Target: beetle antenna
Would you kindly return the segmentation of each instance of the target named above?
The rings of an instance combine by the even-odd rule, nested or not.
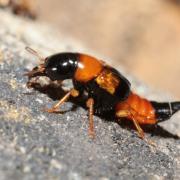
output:
[[[27,47],[24,48],[30,53],[37,57],[42,61],[44,61],[44,59],[38,52],[31,48],[27,46]]]

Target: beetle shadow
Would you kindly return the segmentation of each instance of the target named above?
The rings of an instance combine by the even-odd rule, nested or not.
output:
[[[51,83],[47,85],[42,87],[39,83],[33,83],[31,87],[32,88],[38,91],[47,95],[52,99],[54,100],[58,100],[62,98],[67,92],[68,91],[64,91],[60,85],[58,86],[55,84]],[[170,138],[179,139],[179,137],[173,134],[156,124],[157,125],[141,125],[142,129],[147,133],[151,134],[153,136],[158,136],[166,138]],[[128,130],[133,129],[135,130],[135,127],[133,123],[125,118],[119,119],[118,119],[110,113],[106,113],[102,115],[98,115],[98,116],[106,121],[110,121],[115,122],[120,126],[123,128],[130,129]],[[81,97],[75,98],[71,97],[69,101],[73,103],[73,104],[72,108],[66,111],[61,112],[57,112],[62,114],[67,112],[70,111],[76,111],[79,106],[85,109],[87,109],[85,103],[87,99],[87,97],[83,96],[79,96]]]

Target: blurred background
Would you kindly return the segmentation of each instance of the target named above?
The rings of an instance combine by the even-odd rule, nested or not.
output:
[[[178,0],[120,0],[97,0],[99,1],[87,0],[37,0],[31,2],[34,7],[37,14],[37,18],[41,21],[47,22],[68,36],[76,39],[88,48],[112,60],[114,65],[121,64],[132,74],[149,85],[155,88],[160,89],[166,92],[171,92],[175,97],[180,98],[180,85],[179,81],[180,75],[180,1]]]

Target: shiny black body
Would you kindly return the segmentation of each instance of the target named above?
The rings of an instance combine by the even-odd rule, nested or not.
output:
[[[75,89],[77,89],[82,95],[84,92],[88,92],[87,93],[88,98],[93,98],[94,100],[94,113],[98,115],[101,115],[105,113],[109,113],[114,114],[115,106],[119,101],[117,97],[116,99],[116,96],[114,96],[108,93],[108,92],[101,88],[99,86],[94,80],[89,81],[89,82],[84,84],[76,81],[74,79],[74,85]]]
[[[168,102],[170,103],[165,102],[159,103],[160,102],[151,101],[151,103],[155,110],[157,121],[158,119],[158,122],[164,121],[168,119],[179,110],[180,110],[180,102]]]
[[[93,98],[95,102],[94,104],[94,108],[95,114],[101,115],[104,114],[114,114],[115,108],[118,102],[126,100],[128,98],[130,91],[130,86],[131,86],[129,81],[115,69],[110,67],[103,67],[109,70],[119,79],[120,83],[115,92],[113,93],[115,94],[111,94],[104,89],[100,87],[99,86],[94,79],[91,80],[86,83],[79,82],[77,81],[73,78],[73,82],[75,89],[76,89],[82,94],[85,92],[83,91],[87,92],[88,96],[88,98]]]
[[[52,80],[61,80],[68,79],[72,78],[74,74],[77,67],[78,59],[78,54],[76,53],[60,53],[58,54],[57,54],[50,56],[45,59],[45,72],[48,77]]]

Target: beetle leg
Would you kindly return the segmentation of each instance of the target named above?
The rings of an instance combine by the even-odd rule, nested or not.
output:
[[[134,117],[132,114],[130,115],[136,128],[138,132],[139,137],[143,139],[144,139],[144,132],[140,126],[138,122]]]
[[[120,117],[124,117],[129,118],[127,117],[131,118],[131,119],[133,122],[138,132],[139,137],[146,141],[147,143],[155,147],[156,147],[156,144],[152,141],[148,139],[145,138],[144,132],[142,128],[140,126],[138,122],[135,118],[131,111],[129,110],[121,110],[117,112],[116,115],[116,116],[120,118]]]
[[[118,117],[126,117],[126,118],[130,117],[132,120],[138,132],[139,137],[143,139],[144,139],[144,133],[137,120],[136,120],[131,112],[131,110],[121,110],[117,112],[116,115]]]
[[[129,116],[130,115],[130,111],[128,110],[119,110],[116,112],[116,116],[120,118],[124,118]]]
[[[131,115],[133,122],[138,132],[139,137],[146,141],[146,142],[152,146],[156,147],[157,146],[156,143],[155,144],[152,140],[145,138],[144,132],[140,126],[138,122],[133,116],[134,115]]]
[[[69,96],[77,97],[79,95],[79,91],[75,90],[77,89],[72,89],[61,99],[60,99],[58,103],[53,106],[53,107],[49,109],[45,109],[46,112],[53,113],[58,112],[57,109],[66,101],[71,97]]]
[[[89,135],[91,138],[95,138],[94,123],[93,119],[94,107],[94,99],[93,98],[89,98],[86,103],[86,105],[89,109],[89,130],[88,131]]]

